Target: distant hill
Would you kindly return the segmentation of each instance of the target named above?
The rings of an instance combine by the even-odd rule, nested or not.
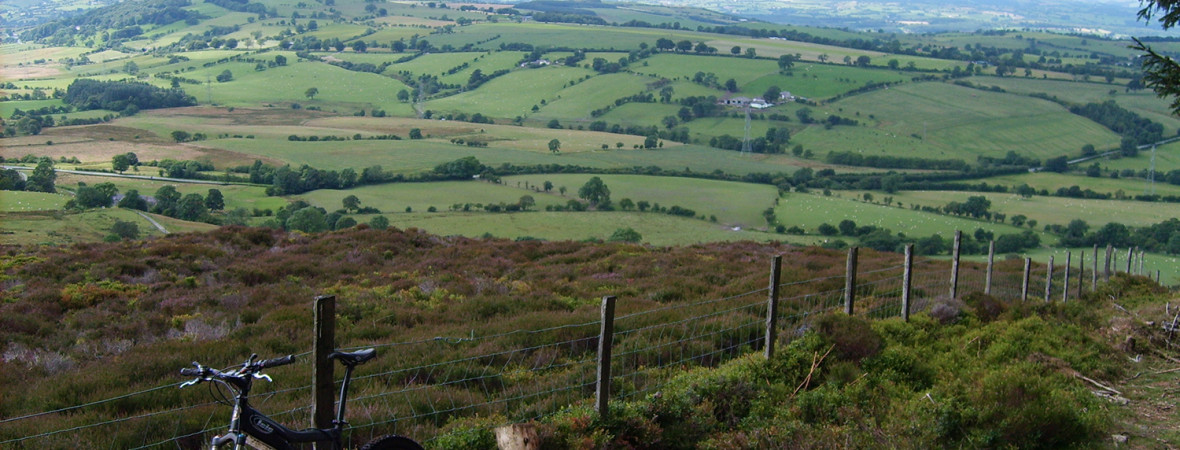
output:
[[[1037,1],[1023,0],[942,1],[934,0],[914,0],[903,2],[884,0],[868,0],[835,4],[821,0],[798,0],[780,1],[758,0],[668,0],[665,4],[703,7],[757,19],[778,23],[845,28],[861,31],[880,30],[892,32],[923,33],[949,31],[972,31],[984,29],[1036,29],[1121,36],[1164,35],[1163,31],[1136,21],[1139,2],[1058,0]]]

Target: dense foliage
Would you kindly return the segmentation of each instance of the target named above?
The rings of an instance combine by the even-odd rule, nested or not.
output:
[[[81,110],[103,109],[117,111],[123,111],[133,105],[140,110],[149,109],[188,106],[196,105],[196,98],[179,89],[163,89],[143,82],[125,81],[102,81],[80,77],[70,84],[63,99],[67,103]]]

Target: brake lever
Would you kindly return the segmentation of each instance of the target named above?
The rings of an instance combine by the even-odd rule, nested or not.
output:
[[[179,388],[184,388],[195,385],[201,382],[202,378],[199,377],[192,380],[187,381],[179,385]]]
[[[264,379],[269,382],[273,382],[273,380],[269,375],[258,372],[253,374],[252,373],[253,378],[258,379]]]

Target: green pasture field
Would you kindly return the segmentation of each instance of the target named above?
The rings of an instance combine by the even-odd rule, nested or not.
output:
[[[531,118],[544,120],[551,118],[591,121],[597,120],[590,115],[593,110],[614,105],[615,100],[647,91],[647,84],[654,80],[647,77],[623,73],[596,76],[559,91],[555,100],[551,100],[537,112]]]
[[[1024,199],[1013,193],[981,193],[946,191],[901,191],[891,195],[895,202],[902,202],[907,210],[914,204],[936,207],[941,207],[952,201],[964,202],[970,196],[985,196],[991,203],[991,211],[1006,214],[1009,221],[1014,215],[1023,215],[1038,222],[1038,229],[1048,224],[1066,225],[1074,219],[1084,220],[1094,229],[1111,222],[1117,222],[1129,226],[1146,226],[1158,223],[1173,217],[1180,217],[1180,204],[1130,201],[1079,199],[1041,196]],[[848,196],[860,198],[862,191],[845,191]],[[879,202],[886,194],[879,192],[872,192]]]
[[[27,111],[46,107],[59,106],[65,105],[60,99],[48,99],[46,100],[30,100],[10,101],[0,102],[0,116],[6,118],[10,118],[16,109]],[[55,121],[60,114],[54,115]]]
[[[621,106],[614,107],[608,112],[594,120],[602,120],[610,124],[634,124],[649,125],[658,124],[664,116],[675,116],[681,107],[676,104],[648,103],[628,103]],[[696,119],[692,124],[707,119]],[[691,127],[695,132],[695,126]]]
[[[411,128],[419,128],[429,142],[441,143],[445,141],[447,145],[455,145],[449,141],[455,139],[486,141],[489,149],[521,150],[549,154],[548,142],[557,138],[561,144],[561,153],[565,155],[582,152],[601,151],[601,144],[609,144],[614,151],[616,142],[624,142],[624,149],[631,149],[633,145],[642,144],[645,138],[641,136],[621,135],[599,132],[527,127],[508,125],[478,124],[468,122],[412,119],[352,118],[339,117],[310,120],[305,125],[309,127],[324,127],[335,130],[337,135],[351,135],[358,131],[364,134],[396,134],[406,139]],[[665,147],[679,146],[675,143],[667,143]]]
[[[876,69],[867,69],[840,65],[803,63],[795,66],[789,75],[781,74],[777,70],[742,85],[740,94],[749,97],[760,97],[771,86],[778,86],[781,90],[790,92],[795,95],[813,99],[825,99],[860,88],[869,83],[897,82],[909,80],[912,76],[901,72]]]
[[[35,60],[43,59],[51,61],[58,61],[67,57],[77,59],[83,53],[92,50],[84,47],[49,47],[32,44],[13,44],[7,43],[0,46],[0,54],[3,66],[12,66],[33,64]],[[91,60],[97,60],[93,56]]]
[[[307,164],[322,169],[364,168],[375,164],[396,173],[412,173],[429,170],[439,164],[468,156],[476,156],[483,164],[495,166],[505,163],[528,165],[547,164],[576,165],[600,168],[617,168],[657,166],[673,170],[688,169],[699,172],[719,171],[739,175],[755,172],[779,172],[792,173],[802,166],[800,160],[782,155],[742,155],[738,152],[719,150],[697,145],[673,145],[657,150],[631,150],[632,145],[641,142],[644,137],[579,131],[519,128],[519,132],[528,134],[514,136],[489,125],[402,119],[351,118],[361,121],[389,121],[387,128],[364,124],[369,133],[392,133],[404,136],[409,127],[419,126],[425,135],[432,132],[431,123],[473,127],[466,130],[441,129],[447,135],[438,139],[389,141],[290,142],[284,140],[288,134],[351,135],[359,130],[342,128],[349,118],[310,122],[307,127],[229,127],[212,123],[202,126],[235,134],[246,134],[253,129],[259,131],[258,139],[217,139],[201,142],[201,147],[231,151],[247,159],[255,157],[286,162],[296,166]],[[448,142],[452,137],[469,135],[480,128],[492,131],[488,134],[503,133],[516,141],[505,144],[491,141],[489,148],[473,148]],[[547,141],[560,133],[570,137],[560,139],[565,150],[559,154],[548,154]],[[138,127],[157,128],[166,135],[170,129],[166,123],[158,124],[136,117],[129,120]],[[609,144],[611,151],[589,151],[584,147],[600,148],[600,144]],[[261,132],[271,128],[279,128],[271,131],[279,136],[264,138]],[[624,150],[614,150],[614,142],[625,142]],[[807,166],[820,167],[825,165],[806,162]],[[198,129],[197,125],[189,125],[185,129]]]
[[[707,142],[711,136],[728,135],[740,139],[744,138],[745,128],[745,118],[707,117],[694,120],[686,124],[695,137]],[[764,137],[770,127],[791,129],[793,135],[803,126],[796,123],[779,122],[766,120],[751,120],[751,138]],[[761,112],[768,114],[772,113],[791,114],[776,108],[772,108]]]
[[[1169,135],[1180,127],[1180,119],[1171,113],[1168,101],[1158,98],[1152,90],[1127,92],[1123,85],[1115,85],[1103,83],[1053,80],[1042,80],[1012,77],[971,77],[966,80],[981,86],[997,86],[1009,92],[1022,94],[1043,93],[1073,103],[1081,104],[1090,103],[1101,103],[1112,99],[1119,105],[1165,126],[1165,135]],[[1109,94],[1111,90],[1117,91],[1114,95]]]
[[[1039,172],[1034,174],[1011,175],[986,179],[987,183],[1001,184],[1013,187],[1026,184],[1038,190],[1045,189],[1053,193],[1060,188],[1068,188],[1072,186],[1078,186],[1083,189],[1089,189],[1096,192],[1114,194],[1121,189],[1127,197],[1146,193],[1148,187],[1147,180],[1139,178],[1122,178],[1114,179],[1107,177],[1089,177],[1078,174],[1062,174],[1047,172]],[[1180,186],[1172,185],[1163,180],[1163,175],[1157,172],[1155,187],[1155,193],[1161,195],[1180,195]],[[1104,167],[1108,165],[1102,160],[1094,160]],[[1145,157],[1141,156],[1137,158],[1122,158],[1125,159],[1139,159],[1140,164]],[[1089,166],[1090,162],[1080,164],[1083,168]]]
[[[415,75],[432,75],[441,77],[446,75],[446,71],[471,61],[487,52],[461,52],[459,53],[435,53],[423,55],[406,62],[389,66],[383,74],[387,75],[407,71]],[[407,55],[405,54],[384,54],[382,61],[391,61]],[[380,61],[367,61],[377,65]],[[362,55],[366,56],[377,56],[375,55]]]
[[[197,79],[202,82],[201,88],[204,89],[205,73],[198,75],[196,71],[204,69],[206,72],[216,68],[218,73],[225,68],[220,65],[216,65],[209,68],[201,67],[206,63],[233,57],[247,52],[239,50],[203,50],[178,53],[174,55],[188,57],[189,61],[182,61],[172,64],[166,64],[166,58],[163,64],[148,68],[149,73],[172,73],[178,71],[175,75],[186,78]],[[294,52],[270,52],[255,56],[255,58],[273,60],[275,55],[282,54],[291,61],[295,61]],[[163,86],[170,86],[170,81],[156,78],[150,81]],[[210,80],[215,80],[216,73],[210,75]],[[193,85],[181,84],[192,89],[196,89]],[[248,70],[253,71],[253,63]],[[122,69],[121,63],[116,69]],[[141,65],[141,71],[145,67]],[[235,71],[235,77],[239,74]]]
[[[863,121],[867,118],[875,118],[877,124],[873,131],[885,133],[918,151],[910,155],[937,159],[960,158],[973,163],[978,155],[1003,157],[1009,150],[1044,160],[1056,156],[1077,154],[1083,145],[1092,144],[1100,148],[1119,145],[1119,136],[1094,122],[1071,114],[1055,103],[1011,94],[991,93],[944,83],[909,84],[851,97],[827,106],[825,111]],[[870,143],[848,138],[848,127],[840,127],[842,133],[827,133],[809,136],[816,147],[839,147],[839,140],[848,141],[845,150],[858,151],[888,151],[892,145],[877,139]],[[926,136],[926,140],[919,140],[913,135]],[[819,141],[826,137],[826,144]]]
[[[686,11],[676,8],[664,6],[633,4],[615,8],[597,8],[591,9],[608,23],[625,23],[632,20],[644,21],[654,25],[679,23],[682,28],[695,29],[699,26],[707,26],[711,27],[721,24],[735,24],[733,17],[706,10],[695,9],[686,15]]]
[[[821,240],[808,236],[790,236],[746,230],[735,231],[721,225],[699,220],[654,213],[618,212],[559,212],[489,213],[415,213],[409,214],[385,214],[393,226],[399,228],[419,228],[435,234],[479,237],[489,234],[495,237],[512,239],[526,237],[554,240],[581,240],[591,238],[605,240],[617,229],[630,227],[641,234],[643,243],[657,246],[686,245],[701,243],[731,241],[787,241],[805,245],[814,245]],[[356,216],[357,222],[368,222],[372,216]]]
[[[674,89],[673,98],[673,102],[687,97],[698,96],[713,96],[719,98],[723,97],[725,93],[723,91],[711,88],[687,81],[681,81],[668,84]]]
[[[446,21],[406,15],[389,15],[384,17],[379,17],[373,20],[379,24],[385,25],[390,28],[405,28],[416,29],[420,34],[424,32],[428,33],[430,28],[436,28],[455,23],[452,21]],[[426,27],[426,29],[421,28]]]
[[[598,175],[610,190],[612,202],[617,206],[620,199],[629,198],[634,202],[645,201],[665,207],[676,205],[696,211],[698,217],[716,216],[721,225],[763,229],[767,226],[761,212],[773,206],[778,194],[774,186],[690,178],[645,176],[639,175]],[[545,181],[550,181],[555,185],[552,194],[558,194],[558,189],[563,186],[567,188],[566,197],[576,198],[578,189],[595,175],[583,174],[543,174],[505,177],[503,182],[510,186],[522,182],[532,186],[542,186]]]
[[[855,60],[861,56],[870,56],[870,66],[886,67],[889,59],[897,59],[901,67],[905,67],[912,61],[916,68],[922,70],[950,70],[956,65],[965,65],[958,62],[910,55],[894,55],[885,53],[781,39],[767,38],[746,38],[729,36],[719,37],[711,34],[707,44],[727,53],[732,46],[740,46],[744,53],[747,48],[754,48],[758,57],[775,59],[784,54],[798,55],[804,61],[820,61],[821,55],[825,55],[828,63],[842,64],[845,56]]]
[[[844,190],[842,195],[825,196],[816,194],[789,193],[783,196],[775,208],[778,221],[787,226],[801,226],[808,234],[815,235],[819,226],[825,222],[836,227],[843,219],[852,220],[859,226],[872,225],[916,238],[937,234],[944,238],[952,238],[955,229],[970,233],[979,228],[992,232],[997,235],[1019,233],[1022,229],[1011,225],[911,210],[908,197],[893,195],[895,202],[892,207],[877,203],[867,203],[859,200],[858,192]],[[1042,234],[1042,242],[1057,241],[1054,237]],[[886,194],[874,192],[875,200],[879,202]],[[898,207],[896,201],[904,201],[904,207]],[[968,194],[955,192],[955,198],[960,193],[964,199]],[[851,239],[843,237],[846,241]]]
[[[473,58],[468,67],[453,74],[440,77],[439,81],[443,83],[464,85],[465,86],[475,70],[481,70],[485,76],[489,76],[493,73],[500,70],[511,70],[516,67],[517,63],[527,54],[523,52],[509,51],[496,51],[489,53],[483,53],[478,55]]]
[[[713,56],[661,53],[652,56],[644,60],[648,65],[631,65],[630,69],[635,72],[643,74],[652,74],[675,81],[684,80],[691,80],[697,72],[714,73],[720,83],[724,83],[727,79],[733,78],[740,86],[769,74],[777,73],[779,69],[776,61],[769,60]]]
[[[412,107],[395,99],[397,91],[409,88],[400,81],[375,74],[349,71],[323,63],[310,61],[272,68],[262,72],[255,72],[253,63],[237,62],[223,64],[186,73],[186,77],[200,79],[207,77],[214,78],[224,70],[231,70],[235,80],[226,83],[214,82],[209,89],[205,86],[182,85],[189,94],[194,96],[204,105],[211,89],[212,100],[215,104],[228,106],[253,107],[270,104],[299,103],[305,106],[319,106],[325,110],[342,109],[345,114],[357,109],[380,108],[393,115],[413,115]],[[310,101],[304,94],[310,87],[316,87],[320,93]]]
[[[408,41],[415,35],[425,38],[432,30],[405,26],[389,26],[378,29],[375,33],[359,38],[368,42],[375,41],[387,47],[392,41],[403,40]],[[429,21],[430,26],[439,27],[450,23],[441,21]]]
[[[621,59],[629,58],[629,51],[616,51],[610,52],[592,51],[584,53],[585,59],[580,64],[584,66],[593,62],[597,58],[601,58],[609,62],[617,62]],[[551,60],[554,60],[571,55],[573,53],[557,52],[553,52],[545,56],[553,55]]]
[[[70,198],[68,196],[57,193],[48,193],[17,191],[3,191],[3,195],[0,195],[0,213],[8,213],[41,212],[60,210]]]
[[[698,42],[711,34],[691,32],[684,30],[669,30],[638,28],[618,28],[583,25],[534,23],[483,23],[454,28],[454,33],[430,36],[428,41],[437,46],[448,44],[458,47],[488,40],[498,35],[502,38],[476,45],[476,48],[489,49],[498,49],[501,43],[525,43],[544,47],[581,48],[589,46],[593,49],[604,50],[637,50],[640,43],[654,44],[657,39],[663,37],[675,40],[687,39]]]
[[[506,118],[530,115],[532,106],[541,106],[541,101],[553,101],[570,81],[577,80],[594,72],[587,69],[551,66],[542,68],[516,71],[489,81],[478,89],[439,99],[429,101],[425,107],[434,111],[480,113],[491,117]]]
[[[364,186],[346,190],[318,190],[294,197],[304,200],[313,205],[332,211],[342,208],[342,198],[353,194],[361,200],[361,205],[376,208],[388,216],[395,214],[403,214],[407,206],[415,212],[426,212],[431,206],[442,212],[452,211],[452,205],[470,203],[474,209],[476,204],[516,204],[522,196],[528,195],[533,197],[536,203],[532,211],[544,210],[548,205],[565,205],[572,196],[565,198],[560,196],[555,192],[549,194],[519,187],[507,182],[503,185],[480,181],[450,181],[446,182],[414,183],[398,183]],[[476,208],[477,212],[483,210]]]
[[[153,196],[157,190],[166,185],[172,186],[183,195],[195,193],[205,196],[211,188],[222,192],[225,200],[225,210],[232,210],[237,208],[256,209],[270,209],[275,210],[289,203],[284,198],[265,195],[265,187],[235,184],[197,183],[181,183],[166,181],[91,175],[84,175],[63,173],[58,176],[56,184],[59,188],[73,190],[81,181],[91,186],[100,183],[113,183],[118,189],[120,194],[124,194],[130,190],[137,190],[141,196]],[[157,169],[153,167],[145,167],[139,172],[127,172],[131,174],[152,174]]]
[[[0,244],[7,245],[32,244],[62,245],[78,243],[102,241],[117,220],[132,222],[138,225],[141,238],[157,237],[163,235],[155,227],[132,210],[117,208],[91,210],[81,213],[65,214],[56,211],[40,213],[0,213]],[[170,232],[208,231],[216,227],[212,225],[179,221],[158,216],[152,216]]]
[[[376,52],[357,53],[350,50],[339,52],[317,52],[313,54],[328,61],[336,60],[345,61],[353,63],[368,63],[378,65],[388,62],[391,63],[410,54],[406,53],[398,53]]]
[[[343,23],[332,23],[327,20],[317,20],[318,29],[314,31],[308,31],[302,35],[316,37],[322,40],[335,39],[339,39],[343,41],[348,41],[364,33],[368,27],[362,25]],[[305,26],[308,20],[304,20]]]
[[[1170,171],[1180,169],[1180,142],[1173,142],[1156,148],[1155,163],[1155,178],[1157,182],[1163,180],[1166,173]],[[1101,167],[1108,169],[1132,169],[1138,171],[1150,168],[1152,153],[1151,148],[1140,151],[1137,157],[1130,158],[1124,157],[1116,159],[1100,159],[1092,161],[1100,163]],[[1079,167],[1084,168],[1093,163],[1088,161],[1082,163]],[[1159,188],[1157,183],[1157,192]]]

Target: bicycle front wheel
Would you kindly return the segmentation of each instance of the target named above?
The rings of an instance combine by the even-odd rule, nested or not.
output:
[[[361,450],[424,450],[422,446],[412,439],[403,436],[393,435],[385,435],[371,441],[361,447]]]

